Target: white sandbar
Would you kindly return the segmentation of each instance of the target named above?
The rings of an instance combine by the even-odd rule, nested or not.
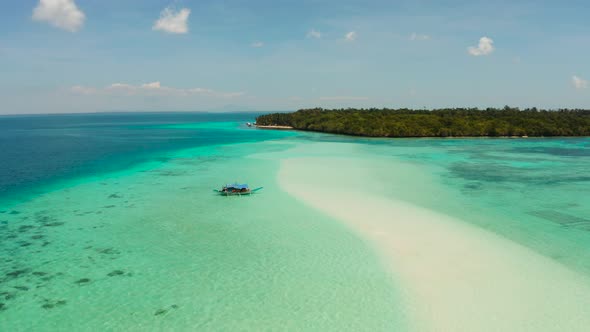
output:
[[[404,303],[409,319],[416,331],[588,331],[590,327],[590,283],[587,278],[523,246],[460,220],[383,196],[371,187],[370,171],[366,164],[352,158],[333,158],[309,157],[283,160],[279,176],[281,188],[301,201],[342,221],[376,246],[397,282],[404,291]],[[395,165],[391,165],[391,171],[395,172]]]

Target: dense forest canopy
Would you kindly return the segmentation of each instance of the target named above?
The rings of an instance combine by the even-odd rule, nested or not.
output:
[[[304,109],[291,113],[277,113],[259,116],[256,120],[258,125],[277,126],[291,126],[296,129],[302,130],[362,136],[383,137],[456,137],[467,136],[471,137],[486,136],[590,136],[590,110],[571,110],[567,109],[551,111],[533,108],[522,110],[508,107],[501,109],[489,108],[484,110],[463,108],[428,110],[394,109],[335,109],[329,110],[320,108]]]

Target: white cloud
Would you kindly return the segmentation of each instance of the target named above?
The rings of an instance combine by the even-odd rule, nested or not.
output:
[[[572,82],[575,88],[578,89],[584,89],[588,88],[588,81],[579,77],[575,75],[572,78]]]
[[[414,32],[410,35],[409,39],[413,41],[423,41],[430,40],[431,37],[429,35],[423,34],[418,34]]]
[[[320,39],[322,36],[321,32],[314,29],[312,29],[307,33],[307,37],[310,38]]]
[[[34,8],[32,16],[33,20],[46,22],[56,27],[72,32],[78,31],[83,25],[85,18],[85,14],[80,10],[78,8],[73,0],[40,0],[37,6]]]
[[[158,30],[170,33],[179,34],[184,34],[188,32],[188,28],[187,24],[190,13],[190,9],[184,8],[177,12],[173,12],[175,11],[169,7],[166,7],[160,14],[160,18],[154,23],[153,30]]]
[[[245,92],[224,92],[203,88],[176,88],[164,86],[158,81],[135,85],[124,83],[114,83],[104,88],[85,87],[78,85],[70,88],[70,92],[77,94],[88,95],[115,95],[138,96],[152,95],[161,96],[176,96],[180,97],[193,96],[203,96],[219,98],[233,98],[243,96]]]
[[[487,37],[484,37],[480,38],[479,43],[477,47],[469,47],[467,52],[471,55],[476,56],[480,56],[487,55],[491,54],[494,50],[495,49],[493,45],[494,41],[491,38]]]
[[[320,97],[319,100],[326,101],[359,101],[366,100],[370,99],[368,97],[348,96],[328,96],[326,97]]]
[[[357,33],[354,31],[349,31],[345,36],[345,40],[348,41],[355,41],[357,37]]]
[[[260,41],[256,41],[258,42],[253,42],[250,46],[255,48],[259,48],[264,46],[264,43]]]
[[[135,90],[136,90],[136,87],[133,86],[128,84],[122,83],[114,83],[110,85],[104,90],[113,90],[126,91],[130,93]],[[99,92],[99,90],[95,88],[91,88],[91,89],[95,89],[96,92]]]
[[[150,83],[146,83],[141,85],[141,88],[146,89],[160,89],[161,87],[161,86],[160,82],[152,82]]]
[[[95,88],[91,88],[80,86],[72,86],[70,89],[70,91],[74,93],[79,94],[87,95],[94,94],[97,92]]]

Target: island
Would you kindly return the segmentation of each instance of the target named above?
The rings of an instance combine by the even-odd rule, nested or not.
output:
[[[276,128],[350,135],[373,137],[538,137],[561,136],[590,136],[590,110],[576,109],[542,110],[535,108],[520,109],[507,106],[501,109],[493,108],[482,109],[472,108],[461,108],[426,110],[374,108],[368,109],[325,109],[321,108],[303,109],[290,113],[275,113],[263,115],[256,118],[256,123],[259,128]]]

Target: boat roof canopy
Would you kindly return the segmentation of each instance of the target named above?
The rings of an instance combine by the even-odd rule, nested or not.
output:
[[[245,189],[247,189],[249,188],[248,184],[239,184],[235,183],[233,184],[226,184],[225,187],[226,188]]]

